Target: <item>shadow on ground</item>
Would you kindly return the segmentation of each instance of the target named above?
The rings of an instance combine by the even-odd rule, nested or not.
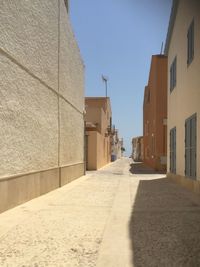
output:
[[[136,267],[158,267],[156,266],[177,267],[190,266],[195,267],[200,266],[200,207],[199,203],[190,197],[190,194],[180,187],[170,182],[166,177],[161,179],[149,180],[140,180],[138,189],[132,212],[131,219],[129,225],[129,232],[132,246],[133,256],[133,265]]]
[[[129,168],[130,173],[135,174],[164,174],[167,172],[156,171],[153,169],[149,167],[142,162],[135,162],[130,164],[130,170]]]

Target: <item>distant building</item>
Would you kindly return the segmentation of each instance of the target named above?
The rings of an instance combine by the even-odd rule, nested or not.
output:
[[[166,166],[167,160],[166,161],[167,151],[167,57],[163,55],[153,55],[152,57],[149,78],[148,84],[145,88],[144,94],[143,111],[143,132],[144,140],[143,138],[144,146],[144,163],[145,163],[156,170],[166,170]]]
[[[112,115],[110,101],[109,97],[85,97],[85,105],[86,113],[85,117],[86,125],[86,170],[96,170],[103,166],[107,164],[111,161],[111,136],[113,131],[112,126]]]
[[[118,131],[114,126],[113,129],[111,133],[111,161],[115,161],[115,160],[120,158],[122,157],[122,153],[123,141],[124,140],[120,139],[119,140]]]
[[[137,136],[139,137],[134,137],[132,140],[132,158],[133,160],[138,162],[142,162],[144,159],[143,150],[144,152],[143,141],[143,136]]]
[[[168,176],[185,186],[195,191],[200,193],[200,138],[200,1],[194,0],[190,1],[186,0],[176,1],[173,2],[165,48],[165,53],[168,57],[168,143],[168,149],[167,154],[168,166],[167,170]]]
[[[0,30],[1,34],[0,47],[0,74],[1,78],[0,97],[0,196],[0,212],[57,188],[84,174],[84,121],[83,117],[84,101],[84,67],[76,41],[74,37],[69,19],[67,0],[53,1],[46,0],[38,1],[11,1],[1,1]]]

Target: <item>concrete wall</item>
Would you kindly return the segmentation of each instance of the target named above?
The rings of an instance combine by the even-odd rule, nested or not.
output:
[[[1,34],[0,43],[0,158],[0,191],[5,193],[0,194],[1,211],[51,190],[84,173],[83,163],[84,131],[83,111],[84,103],[84,67],[76,41],[73,34],[64,0],[30,0],[24,1],[0,0],[0,30]]]
[[[185,163],[185,120],[196,112],[197,114],[197,166],[197,180],[200,180],[200,138],[199,140],[200,132],[200,107],[199,103],[200,97],[200,74],[199,76],[200,63],[200,2],[193,0],[190,1],[186,0],[181,0],[179,3],[171,38],[168,54],[168,74],[169,74],[171,64],[175,56],[177,57],[177,73],[176,86],[170,94],[169,84],[170,85],[169,81],[170,77],[168,76],[168,172],[170,172],[170,163],[169,148],[170,140],[169,140],[171,128],[176,127],[177,142],[176,143],[176,171],[177,177],[184,177]],[[193,19],[194,19],[194,59],[188,67],[187,63],[187,31]]]

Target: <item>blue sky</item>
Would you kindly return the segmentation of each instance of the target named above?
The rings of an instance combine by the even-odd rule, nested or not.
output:
[[[161,43],[165,42],[171,8],[172,0],[70,0],[70,16],[73,29],[86,67],[85,74],[85,92],[86,96],[105,96],[105,86],[100,76],[103,74],[109,77],[108,86],[108,95],[111,99],[113,123],[119,130],[120,137],[123,137],[127,155],[131,155],[131,141],[132,137],[142,135],[143,131],[143,100],[144,88],[148,81],[151,58],[152,54],[159,54],[161,50]]]

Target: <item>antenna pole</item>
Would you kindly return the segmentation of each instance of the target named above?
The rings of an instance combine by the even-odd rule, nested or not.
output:
[[[107,77],[103,75],[102,74],[102,79],[105,84],[106,96],[107,99],[107,85],[108,77]]]
[[[160,54],[162,54],[163,50],[163,43],[162,41],[161,50]]]
[[[106,93],[106,99],[107,97],[107,80],[105,80]]]

